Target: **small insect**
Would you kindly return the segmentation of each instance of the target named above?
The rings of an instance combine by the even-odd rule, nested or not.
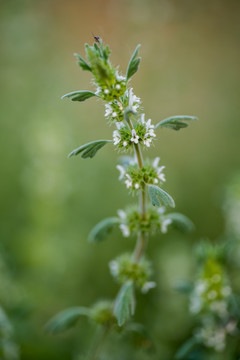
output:
[[[99,36],[95,36],[92,32],[92,34],[94,38],[97,43],[100,43],[101,38]]]

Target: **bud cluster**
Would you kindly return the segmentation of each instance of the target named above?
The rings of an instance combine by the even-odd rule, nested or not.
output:
[[[113,277],[121,284],[122,284],[129,280],[133,281],[136,286],[144,293],[148,292],[151,288],[155,287],[155,283],[149,280],[152,274],[152,269],[151,264],[146,258],[142,257],[138,263],[132,261],[132,255],[127,253],[120,256],[114,260],[111,261],[109,265],[110,267],[110,271]]]
[[[143,188],[147,184],[151,184],[158,185],[166,181],[165,176],[163,173],[165,166],[158,167],[158,165],[160,158],[156,157],[152,163],[146,162],[144,166],[140,170],[136,163],[132,161],[128,166],[117,165],[117,168],[120,172],[119,180],[123,180],[127,188],[134,192],[135,191]]]
[[[161,230],[163,234],[167,232],[167,228],[172,222],[172,220],[167,218],[164,214],[166,208],[162,207],[157,209],[153,207],[149,207],[146,214],[143,220],[141,214],[136,206],[133,206],[126,209],[126,211],[122,210],[118,210],[119,222],[119,227],[124,237],[128,237],[131,235],[137,235],[140,231],[147,232],[152,233],[150,234],[155,234],[157,230]]]
[[[193,313],[198,315],[201,325],[196,329],[195,334],[196,339],[205,346],[219,352],[224,350],[226,343],[226,338],[228,334],[235,335],[237,331],[237,322],[231,308],[231,293],[232,291],[223,268],[223,265],[214,257],[209,256],[204,263],[201,271],[193,289],[190,299],[190,311]]]

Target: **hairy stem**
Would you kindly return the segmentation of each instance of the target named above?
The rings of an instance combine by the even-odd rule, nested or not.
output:
[[[148,239],[148,233],[144,231],[140,231],[138,235],[138,239],[136,245],[133,255],[133,261],[138,262],[141,258],[145,251]],[[141,217],[143,221],[146,219],[147,206],[146,197],[146,186],[145,183],[140,191],[139,200],[139,206]],[[139,169],[143,169],[143,159],[141,149],[139,143],[134,145],[135,154],[136,156]],[[128,123],[130,129],[132,130],[134,129],[131,121],[126,115],[126,119]]]
[[[102,348],[107,337],[111,329],[107,327],[102,328],[98,329],[101,330],[97,333],[92,347],[89,353],[88,358],[90,360],[96,360],[99,358]]]

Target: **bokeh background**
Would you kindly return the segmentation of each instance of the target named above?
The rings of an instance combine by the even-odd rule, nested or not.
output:
[[[1,148],[1,222],[0,301],[14,325],[16,341],[20,346],[21,360],[71,360],[79,351],[84,353],[89,346],[94,328],[84,319],[77,328],[57,337],[50,336],[44,332],[44,323],[57,312],[69,306],[93,304],[98,298],[114,298],[118,288],[109,274],[108,262],[120,253],[133,248],[135,241],[123,238],[117,230],[103,243],[94,245],[87,242],[87,236],[92,227],[105,216],[115,215],[117,209],[137,200],[128,196],[125,187],[118,182],[117,160],[118,154],[109,147],[104,148],[93,160],[83,160],[79,157],[68,159],[67,154],[76,147],[89,141],[101,138],[111,138],[112,129],[106,125],[103,103],[91,99],[82,104],[60,99],[62,95],[73,90],[92,89],[90,74],[82,71],[75,63],[74,51],[84,55],[84,42],[93,43],[92,32],[100,36],[112,48],[112,62],[124,73],[133,50],[138,43],[142,44],[140,52],[142,59],[140,69],[131,82],[135,93],[143,100],[146,116],[155,123],[171,115],[183,114],[198,116],[200,120],[184,130],[176,132],[165,129],[158,132],[158,140],[146,156],[160,156],[162,164],[166,165],[167,182],[165,188],[175,199],[178,211],[190,216],[196,227],[195,233],[187,237],[174,232],[152,238],[147,252],[153,260],[158,288],[148,295],[138,299],[136,319],[145,322],[156,343],[156,354],[146,355],[142,352],[135,354],[116,338],[106,345],[113,359],[171,359],[177,348],[191,331],[192,320],[188,312],[187,299],[173,289],[178,279],[190,279],[194,268],[193,245],[202,238],[216,239],[224,233],[225,222],[222,210],[223,189],[233,174],[239,170],[240,96],[240,49],[239,45],[240,27],[240,3],[236,0],[177,1],[173,0],[105,0],[99,1],[55,0],[1,0],[0,6],[1,50],[1,96],[0,100],[1,118],[0,144]]]

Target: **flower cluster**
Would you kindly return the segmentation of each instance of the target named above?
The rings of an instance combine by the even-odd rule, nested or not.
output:
[[[152,274],[151,263],[143,257],[138,263],[133,262],[131,254],[123,254],[116,259],[110,262],[109,267],[110,265],[110,271],[113,277],[121,284],[131,279],[139,289],[144,293],[148,292],[151,288],[155,287],[155,283],[149,280]]]
[[[172,224],[172,220],[163,215],[165,211],[164,207],[159,208],[149,207],[149,208],[145,216],[144,221],[142,218],[137,206],[133,206],[126,209],[126,211],[122,210],[118,210],[119,222],[119,227],[124,237],[129,237],[130,235],[137,234],[141,231],[145,231],[154,234],[157,230],[161,229],[162,233],[166,233],[168,225]]]
[[[203,326],[197,329],[195,333],[195,337],[199,343],[201,343],[208,348],[212,349],[218,352],[220,352],[224,350],[226,346],[226,342],[228,334],[233,336],[236,335],[237,331],[236,325],[237,325],[236,321],[230,319],[227,323],[223,324],[216,324],[216,322],[213,318],[209,318],[204,320]]]
[[[94,83],[97,87],[96,94],[104,100],[109,102],[117,99],[125,93],[126,89],[126,77],[119,75],[118,70],[112,66],[109,60],[110,50],[108,46],[104,46],[103,42],[100,40],[98,44],[94,43],[93,47],[86,44],[86,53],[89,64],[88,66],[94,77]]]
[[[224,350],[226,342],[226,338],[228,334],[235,335],[237,328],[237,322],[234,313],[231,308],[231,288],[228,283],[222,264],[213,256],[208,256],[203,265],[202,270],[198,279],[196,282],[190,297],[190,311],[195,314],[198,314],[201,326],[196,329],[195,333],[195,337],[199,343],[201,343],[208,348],[212,348],[216,351],[220,351]]]
[[[141,101],[140,100],[137,96],[133,94],[133,91],[131,87],[130,89],[126,90],[124,94],[124,96],[120,96],[116,99],[105,104],[105,117],[111,122],[120,122],[124,120],[124,111],[127,107],[128,108],[135,113],[139,110]]]
[[[116,319],[113,314],[113,306],[112,301],[104,300],[102,300],[93,305],[91,309],[91,319],[97,323],[102,325],[109,326],[110,326],[116,323]]]
[[[146,163],[143,168],[139,169],[136,163],[131,163],[125,167],[121,165],[117,165],[117,168],[120,172],[119,180],[123,180],[127,188],[133,191],[140,189],[146,184],[153,184],[158,185],[166,181],[165,176],[163,172],[165,166],[158,166],[160,158],[158,157],[151,163]]]
[[[141,114],[141,119],[133,125],[133,129],[130,130],[129,126],[124,124],[124,122],[120,122],[116,123],[117,129],[113,133],[113,137],[114,145],[116,145],[118,149],[126,149],[130,148],[134,144],[138,144],[138,143],[142,144],[146,147],[150,147],[152,141],[156,136],[154,129],[154,125],[151,124],[151,118],[145,123],[145,114]],[[117,116],[117,111],[113,114]]]
[[[222,267],[220,263],[213,259],[209,258],[204,265],[203,271],[200,277],[197,281],[194,287],[190,300],[190,311],[195,314],[208,311],[215,313],[221,317],[225,317],[227,314],[228,300],[231,293],[231,288],[228,284],[225,276],[224,275]]]

